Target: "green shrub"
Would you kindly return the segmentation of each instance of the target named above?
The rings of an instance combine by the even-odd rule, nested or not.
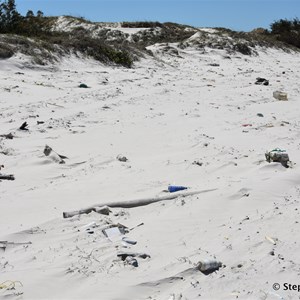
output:
[[[57,45],[65,51],[70,53],[73,52],[79,52],[91,57],[92,57],[96,60],[106,63],[113,63],[121,65],[127,67],[132,67],[133,61],[128,51],[124,49],[119,49],[115,46],[109,45],[98,39],[93,38],[86,36],[75,36],[71,34],[63,33],[52,32],[47,35],[46,34],[39,36],[39,39],[43,41],[44,47],[49,49],[49,51],[55,51],[54,45]]]
[[[0,43],[0,59],[6,59],[11,57],[15,54],[14,53],[13,49],[8,46],[8,45]]]
[[[245,55],[251,55],[252,53],[251,49],[247,44],[241,43],[236,43],[233,48],[234,50],[241,53]]]
[[[1,3],[0,4],[0,32],[3,33],[11,33],[15,31],[19,26],[19,23],[21,19],[21,15],[17,12],[15,2],[14,0],[6,0]]]
[[[285,19],[281,19],[272,23],[270,26],[271,28],[271,35],[275,36],[277,40],[281,41],[294,46],[298,48],[300,48],[300,20],[297,18],[290,20]]]

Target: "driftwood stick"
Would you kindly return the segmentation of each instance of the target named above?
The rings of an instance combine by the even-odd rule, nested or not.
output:
[[[0,180],[15,180],[14,175],[8,175],[0,174]]]
[[[28,245],[33,243],[29,241],[30,242],[14,242],[4,241],[0,241],[0,244],[13,245]]]
[[[47,104],[51,105],[62,108],[66,108],[65,107],[54,103],[47,102]]]
[[[141,199],[126,201],[114,202],[97,204],[77,211],[65,212],[63,212],[63,216],[64,218],[68,218],[72,217],[76,215],[85,214],[91,213],[91,212],[96,210],[97,207],[106,206],[113,208],[131,208],[148,205],[153,203],[162,201],[171,200],[181,197],[185,197],[199,194],[216,190],[217,189],[207,189],[209,190],[205,190],[185,193],[176,193],[168,195],[169,196],[150,198]]]
[[[31,242],[14,242],[4,241],[0,241],[0,250],[1,248],[4,252],[5,251],[8,245],[16,246],[21,245],[29,245],[33,243]]]

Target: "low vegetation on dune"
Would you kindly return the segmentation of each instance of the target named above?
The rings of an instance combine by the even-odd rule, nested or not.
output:
[[[270,34],[276,38],[278,40],[294,46],[300,49],[300,20],[297,18],[290,20],[285,19],[281,19],[278,21],[273,22],[271,25],[271,30]]]
[[[135,60],[148,52],[145,47],[158,43],[178,43],[179,48],[183,49],[191,45],[201,48],[207,47],[226,50],[230,53],[237,52],[247,55],[256,54],[255,47],[257,46],[300,49],[300,22],[297,18],[292,20],[282,20],[276,21],[270,25],[270,30],[260,28],[248,33],[244,32],[237,32],[223,28],[215,28],[215,34],[203,33],[197,40],[190,43],[189,39],[200,29],[194,27],[167,22],[166,23],[141,21],[133,22],[122,22],[119,29],[111,25],[105,27],[105,23],[94,23],[82,18],[77,18],[69,16],[64,16],[65,26],[57,26],[61,18],[44,16],[43,12],[39,11],[35,14],[30,9],[24,17],[16,9],[15,0],[0,1],[0,58],[4,59],[12,57],[17,52],[32,56],[33,62],[42,65],[56,60],[63,54],[82,54],[108,64],[115,64],[130,68]],[[134,32],[130,35],[121,29],[141,29]]]
[[[7,58],[12,56],[16,50],[26,54],[32,54],[36,63],[43,64],[49,60],[54,60],[58,54],[65,53],[81,53],[105,63],[112,63],[121,65],[127,67],[131,67],[133,62],[133,58],[129,51],[123,47],[111,43],[107,43],[103,40],[82,35],[80,31],[69,32],[55,31],[53,27],[57,19],[56,17],[45,17],[41,11],[38,11],[36,15],[31,11],[27,12],[26,16],[21,16],[16,9],[15,0],[10,0],[0,3],[0,58]],[[40,59],[36,58],[38,52]]]
[[[138,21],[136,22],[123,22],[121,23],[121,27],[126,28],[148,28],[163,27],[163,24],[159,22],[154,22],[142,21]]]

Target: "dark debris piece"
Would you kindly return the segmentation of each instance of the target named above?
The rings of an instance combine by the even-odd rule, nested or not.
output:
[[[86,84],[82,83],[79,85],[79,88],[88,88],[88,86]]]
[[[138,267],[138,261],[134,258],[130,256],[128,256],[125,260],[126,263],[135,267]]]
[[[27,128],[28,126],[27,122],[24,122],[20,127],[19,129],[22,130],[27,131],[30,129]]]
[[[255,84],[258,85],[265,85],[265,86],[269,85],[269,80],[268,80],[264,78],[258,77],[257,79],[256,77],[256,81]]]
[[[121,257],[122,260],[125,261],[127,257],[135,257],[144,258],[142,259],[150,258],[150,255],[149,255],[145,253],[141,253],[127,252],[122,252],[117,254],[118,257]]]
[[[0,174],[0,180],[15,180],[15,179],[14,175],[8,175]]]
[[[13,139],[14,137],[12,133],[8,133],[10,134],[4,134],[0,135],[0,137],[3,137],[7,139]]]

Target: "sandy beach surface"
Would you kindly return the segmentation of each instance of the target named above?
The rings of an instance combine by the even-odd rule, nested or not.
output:
[[[0,288],[0,299],[82,299],[125,300],[133,299],[170,300],[203,299],[299,299],[300,251],[299,235],[300,129],[300,55],[293,52],[288,53],[278,49],[257,49],[259,55],[226,54],[223,50],[178,49],[179,55],[162,52],[160,44],[148,48],[156,55],[138,60],[131,69],[103,65],[95,61],[71,56],[54,65],[42,67],[24,67],[27,57],[19,55],[0,62],[0,108],[1,124],[0,135],[12,133],[14,139],[0,138],[0,165],[4,165],[1,174],[14,174],[15,181],[1,180],[0,187],[0,282],[14,288]],[[178,197],[148,205],[128,208],[115,207],[108,216],[94,212],[63,219],[63,213],[109,203],[176,195],[167,191],[169,184],[188,187],[186,191],[177,192]],[[290,168],[286,168],[279,163],[266,161],[265,152],[275,148],[286,149],[291,162]],[[218,271],[208,274],[198,271],[197,264],[204,259],[215,259],[223,265]],[[137,268],[117,255],[124,253],[136,253]],[[288,94],[288,101],[279,101],[272,96],[277,89]],[[268,86],[255,84],[257,76],[270,81]],[[122,228],[126,231],[112,231],[112,236],[103,234],[107,228]],[[43,153],[46,144],[54,150],[47,156]],[[28,131],[19,129],[23,122],[28,122]],[[67,156],[62,164],[59,155]],[[89,88],[78,88],[83,82]]]

